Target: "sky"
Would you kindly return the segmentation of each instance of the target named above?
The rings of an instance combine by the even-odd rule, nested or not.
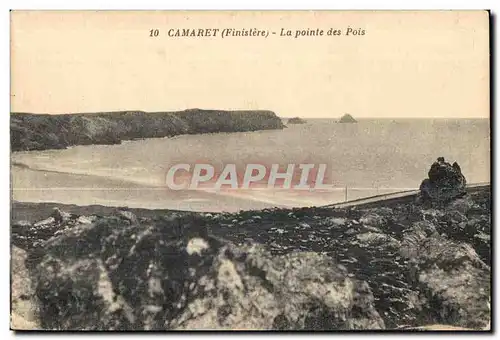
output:
[[[348,113],[357,118],[409,118],[413,117],[454,118],[489,118],[489,30],[488,13],[484,11],[398,12],[325,12],[246,12],[74,11],[12,11],[11,16],[11,111],[53,114],[123,110],[172,111],[192,108],[213,109],[270,109],[281,117],[336,118]],[[258,29],[276,33],[266,37],[168,37],[168,30],[178,28]],[[287,30],[324,29],[325,36],[280,37],[281,29]],[[364,35],[344,35],[348,27],[365,31]],[[326,36],[330,28],[343,31],[341,36]],[[158,37],[149,37],[151,28],[160,30]]]

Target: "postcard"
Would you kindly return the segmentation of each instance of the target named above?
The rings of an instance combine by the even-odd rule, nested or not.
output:
[[[490,12],[484,11],[11,11],[11,110],[10,115],[11,173],[11,329],[61,331],[171,331],[175,330],[286,331],[491,331],[491,245]]]

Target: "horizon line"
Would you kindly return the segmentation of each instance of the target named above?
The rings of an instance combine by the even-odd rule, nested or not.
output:
[[[97,114],[101,113],[108,114],[130,112],[153,113],[173,113],[196,110],[205,111],[224,111],[229,112],[250,111],[273,112],[278,118],[283,119],[299,118],[306,119],[333,119],[340,118],[346,114],[335,116],[330,116],[326,117],[322,116],[308,117],[293,115],[295,116],[280,116],[275,111],[268,109],[215,109],[187,108],[189,109],[176,110],[154,111],[147,111],[135,109],[129,110],[98,111],[77,112],[55,113],[42,112],[42,113],[19,111],[10,111],[10,114],[52,115],[56,116],[65,115],[76,115]],[[485,117],[461,116],[437,116],[433,117],[411,116],[385,116],[387,117],[373,116],[370,117],[362,116],[355,117],[354,115],[350,114],[353,118],[362,120],[365,119],[485,119],[490,120],[491,116]]]

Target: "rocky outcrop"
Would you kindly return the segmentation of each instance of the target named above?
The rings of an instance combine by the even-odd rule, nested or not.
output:
[[[343,208],[268,209],[260,211],[244,211],[236,214],[188,213],[141,214],[139,210],[106,212],[106,216],[84,215],[56,210],[45,220],[14,223],[12,229],[13,244],[28,251],[27,263],[40,307],[40,322],[44,328],[169,329],[217,328],[324,329],[409,328],[435,324],[474,329],[486,329],[490,322],[491,198],[489,188],[484,188],[436,208],[405,201],[378,206]]]
[[[428,178],[423,181],[420,186],[421,199],[428,202],[434,202],[438,204],[449,202],[458,197],[465,195],[466,180],[457,162],[454,162],[453,165],[445,161],[444,157],[439,157],[436,162],[433,163],[428,173]]]
[[[11,230],[13,237],[13,243],[19,247],[30,250],[39,247],[46,241],[52,237],[59,235],[68,229],[78,224],[89,224],[96,220],[97,216],[79,216],[67,213],[57,208],[56,207],[48,218],[33,223],[23,220],[13,222],[11,226]]]
[[[32,252],[27,262],[34,278],[36,295],[40,302],[40,318],[43,329],[86,330],[244,329],[384,329],[384,323],[373,306],[374,298],[368,285],[364,282],[350,277],[344,267],[336,264],[328,256],[307,252],[273,256],[261,246],[250,244],[238,246],[209,234],[202,219],[191,218],[158,220],[154,223],[143,224],[122,215],[103,218],[92,224],[78,224],[77,220],[60,222],[62,233],[51,238]],[[72,227],[61,226],[69,221]]]
[[[38,305],[32,290],[31,279],[25,264],[27,252],[13,245],[11,248],[11,328],[17,330],[32,330],[41,329],[39,322],[37,307]]]
[[[355,118],[349,114],[344,114],[340,119],[338,122],[341,123],[357,123],[357,120],[353,119]]]
[[[307,122],[307,121],[299,117],[296,117],[288,119],[288,124],[306,124]]]
[[[233,111],[192,109],[179,112],[154,112],[130,111],[103,113],[81,114],[60,114],[56,115],[44,114],[11,113],[11,151],[58,149],[63,149],[69,146],[78,145],[101,144],[118,144],[125,140],[167,137],[184,134],[191,134],[225,132],[241,132],[274,129],[283,129],[283,124],[273,111]]]
[[[489,304],[491,295],[490,286],[490,267],[483,262],[472,247],[468,244],[458,243],[448,239],[445,235],[439,235],[431,225],[422,226],[418,225],[405,236],[402,245],[402,252],[410,261],[410,276],[415,286],[418,290],[422,308],[421,314],[424,324],[426,319],[431,322],[439,318],[441,324],[448,324],[467,328],[482,329],[488,326],[491,315]]]

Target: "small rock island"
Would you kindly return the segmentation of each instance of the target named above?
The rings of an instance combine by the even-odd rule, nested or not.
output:
[[[306,124],[307,122],[307,121],[299,117],[296,117],[288,119],[288,124]]]
[[[354,117],[349,114],[344,114],[340,119],[338,122],[341,123],[357,123],[357,122],[354,118]]]

